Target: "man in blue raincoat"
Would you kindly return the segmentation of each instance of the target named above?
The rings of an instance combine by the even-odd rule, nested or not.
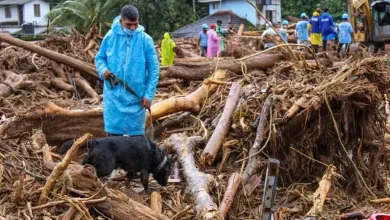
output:
[[[328,8],[326,8],[322,11],[324,12],[321,17],[320,22],[322,35],[323,47],[323,51],[326,51],[327,47],[327,41],[336,38],[334,37],[338,35],[337,34],[334,29],[335,24],[334,24],[332,16],[328,13]]]
[[[127,5],[122,8],[121,15],[115,18],[110,30],[103,39],[98,53],[95,58],[96,67],[100,78],[104,80],[103,95],[103,108],[104,124],[105,130],[109,136],[136,135],[144,135],[146,113],[144,108],[150,108],[158,82],[159,74],[159,64],[153,40],[149,35],[144,32],[144,27],[138,24],[138,20],[139,14],[137,8],[131,5]],[[114,78],[123,81],[115,85],[110,82]],[[132,89],[131,93],[124,85]]]

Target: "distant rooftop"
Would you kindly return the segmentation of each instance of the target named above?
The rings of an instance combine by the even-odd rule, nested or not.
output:
[[[218,20],[222,20],[222,26],[226,28],[229,23],[231,27],[232,26],[238,26],[243,23],[245,23],[245,19],[243,19],[230,10],[226,11],[219,11],[213,14],[203,18],[191,24],[185,26],[171,33],[172,38],[181,38],[192,37],[197,36],[200,31],[202,30],[201,28],[202,24],[206,24],[209,26],[214,23]]]
[[[4,0],[2,1],[0,0],[0,5],[21,5],[29,2],[33,0]]]

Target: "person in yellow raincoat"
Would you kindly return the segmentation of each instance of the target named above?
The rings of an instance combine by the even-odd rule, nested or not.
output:
[[[322,43],[321,24],[320,19],[321,18],[320,16],[321,10],[317,8],[310,20],[310,25],[309,29],[311,30],[310,41],[316,53],[318,52],[318,49],[319,47]]]
[[[175,48],[175,44],[174,42],[171,38],[169,33],[165,33],[164,36],[164,40],[162,41],[161,52],[162,58],[161,65],[166,66],[172,66],[173,64],[175,54],[173,50],[174,46]]]

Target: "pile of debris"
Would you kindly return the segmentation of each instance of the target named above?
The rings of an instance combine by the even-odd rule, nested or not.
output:
[[[171,159],[174,168],[167,187],[160,187],[152,180],[153,194],[139,193],[140,183],[134,180],[128,184],[109,178],[97,179],[94,168],[88,165],[82,166],[77,163],[83,153],[77,150],[90,137],[104,137],[101,101],[102,86],[94,68],[92,58],[98,49],[94,28],[85,37],[78,33],[73,36],[54,37],[38,43],[26,43],[2,34],[0,40],[9,43],[0,52],[0,64],[3,84],[0,84],[1,135],[0,162],[0,215],[8,219],[20,218],[67,219],[81,218],[130,219],[223,219],[257,219],[261,212],[271,208],[275,218],[284,219],[318,216],[328,220],[347,212],[364,211],[365,215],[380,211],[389,211],[387,206],[376,205],[369,200],[387,195],[387,150],[384,139],[388,106],[384,96],[390,83],[389,61],[386,57],[357,54],[349,59],[337,62],[325,54],[321,58],[307,51],[297,51],[281,46],[272,51],[260,52],[251,51],[250,55],[239,58],[227,57],[210,59],[191,55],[198,54],[195,39],[182,40],[176,44],[181,58],[176,58],[174,66],[162,68],[157,92],[152,109],[153,127],[147,117],[147,135],[151,134]],[[275,196],[261,198],[265,188],[266,176],[279,178]],[[65,157],[58,155],[58,148],[64,141],[79,138]],[[273,168],[278,172],[270,173]]]

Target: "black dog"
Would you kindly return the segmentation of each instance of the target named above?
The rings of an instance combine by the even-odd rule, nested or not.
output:
[[[166,186],[171,172],[171,163],[162,151],[154,143],[143,136],[133,136],[129,137],[123,136],[116,136],[90,140],[82,147],[87,147],[88,153],[82,164],[91,164],[96,170],[98,177],[109,176],[114,169],[120,168],[127,171],[127,178],[132,179],[135,173],[140,172],[141,174],[141,181],[145,191],[148,191],[148,186],[149,174],[152,173],[155,180],[162,186]],[[62,146],[60,153],[65,154],[71,147],[74,141],[73,140],[65,142]]]

